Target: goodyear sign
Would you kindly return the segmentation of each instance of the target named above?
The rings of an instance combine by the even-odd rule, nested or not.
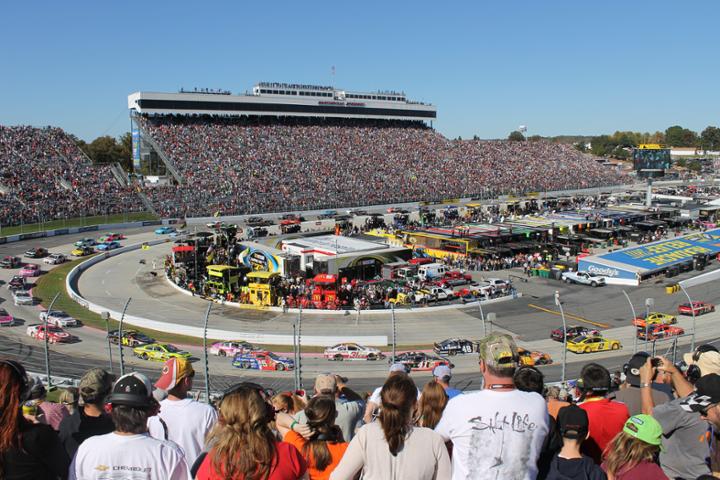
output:
[[[713,255],[720,252],[720,228],[661,241],[646,245],[600,255],[602,259],[631,265],[649,270],[655,270],[686,261],[691,260],[695,254],[706,254]]]

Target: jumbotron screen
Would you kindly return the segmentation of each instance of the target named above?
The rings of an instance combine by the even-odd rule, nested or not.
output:
[[[665,170],[671,168],[671,161],[670,150],[666,148],[654,149],[644,149],[638,148],[633,151],[634,168],[639,177],[648,178],[653,177],[661,177],[665,175]]]

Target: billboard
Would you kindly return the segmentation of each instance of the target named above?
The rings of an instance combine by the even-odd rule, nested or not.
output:
[[[633,150],[633,158],[634,168],[638,174],[638,177],[647,178],[664,177],[665,170],[671,168],[671,162],[670,149],[664,148],[637,148]]]

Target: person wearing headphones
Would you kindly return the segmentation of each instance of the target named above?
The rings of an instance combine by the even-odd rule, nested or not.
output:
[[[122,376],[115,384],[111,393],[107,399],[106,409],[110,414],[116,429],[109,434],[93,436],[84,441],[79,447],[71,465],[69,479],[74,480],[95,480],[118,477],[110,474],[114,472],[125,472],[127,478],[141,474],[145,480],[189,480],[191,477],[184,453],[178,445],[170,441],[153,438],[148,432],[147,422],[148,418],[157,414],[159,408],[158,403],[153,396],[153,386],[147,376],[134,372]]]
[[[583,442],[583,453],[591,457],[599,465],[602,460],[602,454],[607,445],[623,428],[627,420],[630,416],[627,407],[622,403],[607,398],[611,388],[611,379],[610,372],[604,367],[596,363],[591,363],[584,366],[577,383],[577,388],[580,396],[578,404],[581,409],[585,410],[589,418],[590,434],[587,441]]]
[[[70,461],[55,431],[48,425],[31,422],[23,414],[23,404],[29,396],[30,384],[24,368],[20,363],[10,360],[0,360],[0,431],[0,478],[9,480],[16,479],[66,479]]]

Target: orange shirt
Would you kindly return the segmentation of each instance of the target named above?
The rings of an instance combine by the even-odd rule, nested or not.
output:
[[[565,401],[561,401],[556,399],[550,399],[547,401],[548,411],[551,416],[557,420],[558,411],[562,408],[571,404]]]
[[[328,480],[330,475],[337,466],[342,458],[349,444],[347,442],[337,443],[329,443],[328,441],[327,445],[331,455],[331,462],[322,472],[315,467],[315,462],[310,458],[306,458],[308,466],[308,470],[310,480]],[[303,447],[306,442],[305,438],[293,431],[289,431],[282,440],[293,445],[294,445],[301,454],[303,454]]]

